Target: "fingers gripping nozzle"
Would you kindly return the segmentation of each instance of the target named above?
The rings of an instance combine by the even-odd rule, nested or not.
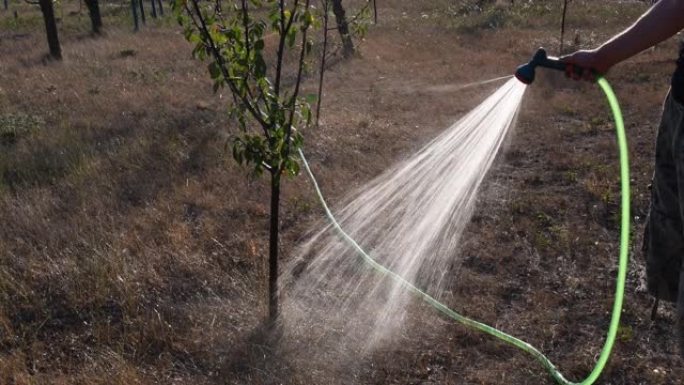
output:
[[[516,78],[522,82],[529,85],[534,81],[536,68],[541,67],[562,71],[564,72],[573,71],[580,77],[584,70],[583,68],[562,62],[559,58],[548,56],[546,50],[543,48],[539,48],[533,57],[531,61],[518,67],[515,73]]]

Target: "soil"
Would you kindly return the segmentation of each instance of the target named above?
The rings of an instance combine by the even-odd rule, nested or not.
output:
[[[159,22],[134,35],[123,26],[110,27],[105,36],[94,40],[78,29],[64,32],[64,63],[43,62],[44,37],[35,30],[0,29],[0,116],[37,116],[38,131],[0,145],[1,186],[0,275],[0,382],[11,384],[172,384],[553,384],[551,377],[528,355],[450,321],[416,299],[405,327],[395,340],[349,368],[308,367],[305,362],[291,361],[259,326],[265,312],[264,266],[267,250],[268,184],[235,165],[223,148],[232,128],[225,111],[226,94],[213,95],[205,66],[189,57],[191,48],[173,23]],[[519,337],[545,352],[567,378],[580,381],[591,371],[603,345],[613,301],[618,251],[620,203],[618,163],[613,123],[602,92],[595,85],[572,82],[560,74],[538,71],[536,82],[528,89],[517,124],[480,192],[477,211],[463,238],[460,262],[454,264],[451,283],[438,297],[457,311]],[[497,83],[460,89],[462,85],[510,74],[540,46],[558,50],[558,6],[535,1],[511,6],[507,3],[462,15],[460,5],[474,1],[379,1],[379,24],[371,27],[354,58],[338,62],[327,71],[321,126],[305,130],[305,150],[327,198],[333,204],[424,144],[493,92]],[[608,76],[623,107],[630,147],[633,227],[625,305],[613,355],[598,384],[682,384],[684,369],[677,351],[672,304],[662,304],[657,320],[650,319],[652,299],[645,290],[641,235],[648,207],[655,135],[676,52],[674,38],[615,67]],[[567,50],[594,46],[631,23],[646,7],[641,2],[579,1],[571,2]],[[281,252],[286,259],[323,213],[304,175],[284,182]],[[305,92],[315,90],[312,76]]]

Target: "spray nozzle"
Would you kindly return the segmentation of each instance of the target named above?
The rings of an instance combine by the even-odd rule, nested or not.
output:
[[[546,50],[543,48],[539,48],[529,63],[519,66],[515,73],[516,78],[522,82],[529,85],[534,81],[536,67],[542,67],[562,71],[566,71],[570,65],[559,60],[559,58],[548,56]],[[584,69],[577,66],[572,66],[572,70],[579,75],[581,75]]]

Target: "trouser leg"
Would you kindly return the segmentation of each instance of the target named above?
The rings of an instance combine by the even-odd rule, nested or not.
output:
[[[673,84],[673,90],[680,90],[674,93],[673,104],[679,112],[677,128],[674,132],[673,143],[673,153],[676,165],[680,208],[680,217],[684,222],[684,107],[681,103],[682,90],[681,83]],[[684,258],[680,253],[680,269],[678,293],[677,306],[677,324],[678,340],[680,349],[680,353],[684,358],[684,266],[681,265]]]
[[[655,168],[652,190],[650,211],[645,234],[644,245],[646,253],[647,280],[649,292],[658,298],[669,301],[676,301],[678,296],[684,251],[684,230],[682,224],[682,207],[684,207],[684,148],[677,145],[678,141],[684,140],[684,135],[677,135],[679,129],[683,129],[682,124],[683,111],[682,106],[675,102],[670,95],[666,100],[657,138]],[[680,173],[682,177],[682,189],[679,188]]]

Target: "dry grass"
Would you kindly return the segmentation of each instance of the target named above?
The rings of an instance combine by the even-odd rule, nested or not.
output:
[[[314,370],[282,354],[258,330],[264,313],[263,266],[266,253],[267,203],[265,180],[254,180],[232,163],[223,147],[231,131],[225,113],[226,94],[214,96],[203,65],[189,58],[190,48],[169,20],[155,23],[138,34],[129,33],[124,11],[106,13],[107,34],[101,38],[89,38],[87,18],[69,14],[78,5],[67,2],[62,34],[64,63],[44,63],[45,43],[35,9],[20,4],[20,24],[0,10],[0,268],[0,384],[63,384],[368,383],[531,384],[552,383],[539,367],[526,356],[440,318],[418,303],[403,335],[344,376],[321,367]],[[617,188],[614,138],[601,94],[591,86],[573,84],[549,74],[543,74],[529,91],[515,134],[489,178],[463,248],[463,265],[452,273],[457,278],[442,297],[459,310],[524,337],[548,353],[571,378],[579,379],[591,368],[607,325],[617,246]],[[538,46],[557,47],[556,10],[536,3],[532,9],[514,8],[466,18],[449,13],[454,2],[433,0],[417,2],[380,2],[380,25],[372,29],[358,58],[335,66],[329,73],[322,126],[307,133],[306,147],[326,194],[334,202],[428,140],[483,98],[493,87],[452,92],[432,92],[429,87],[467,83],[508,73]],[[611,75],[625,109],[632,151],[635,224],[641,226],[647,208],[653,137],[675,46],[669,43],[618,67]],[[640,258],[636,242],[622,336],[604,379],[611,384],[676,384],[684,375],[675,356],[671,320],[648,321],[648,299],[639,285]],[[577,1],[568,24],[578,30],[580,46],[594,44],[624,26],[645,7],[633,3]],[[286,256],[320,213],[308,183],[300,177],[285,184],[282,250]],[[504,18],[493,28],[488,17]]]

